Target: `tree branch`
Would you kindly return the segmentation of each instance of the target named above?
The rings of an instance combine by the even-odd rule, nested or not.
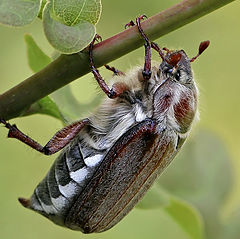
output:
[[[87,48],[80,53],[71,55],[62,55],[42,70],[11,89],[0,96],[0,118],[9,119],[20,116],[31,104],[78,78],[90,72],[88,53]],[[142,22],[142,28],[151,40],[158,38],[215,10],[235,0],[185,0],[164,11]],[[134,50],[143,45],[143,41],[136,27],[132,27],[98,44],[94,48],[93,56],[96,66],[99,67],[124,55]]]

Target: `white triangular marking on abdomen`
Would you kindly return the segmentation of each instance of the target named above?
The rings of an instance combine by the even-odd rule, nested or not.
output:
[[[77,189],[78,189],[75,183],[76,182],[69,182],[69,183],[63,186],[63,185],[58,184],[59,192],[60,190],[61,194],[67,198],[70,198],[74,196]]]
[[[51,196],[52,205],[53,204],[56,209],[60,212],[64,210],[62,209],[64,209],[67,204],[68,206],[68,201],[65,197],[61,196],[60,196],[56,198],[52,198]]]
[[[89,171],[85,165],[84,167],[74,172],[70,172],[70,176],[75,182],[80,183],[85,179],[89,172]]]
[[[98,154],[95,155],[90,157],[85,158],[84,160],[85,164],[89,167],[93,167],[97,165],[102,160],[103,156],[104,155]]]

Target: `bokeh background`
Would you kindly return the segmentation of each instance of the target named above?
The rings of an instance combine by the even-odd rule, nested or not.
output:
[[[193,191],[202,185],[200,180],[204,181],[205,186],[212,182],[205,200],[204,204],[198,207],[203,213],[209,211],[216,203],[211,200],[215,194],[214,188],[223,188],[221,207],[217,207],[218,212],[221,223],[228,223],[240,206],[240,136],[240,95],[239,63],[240,47],[239,43],[240,35],[240,0],[234,2],[216,11],[161,38],[156,41],[159,45],[174,49],[181,48],[185,50],[189,56],[195,55],[200,42],[207,39],[211,41],[210,47],[193,65],[194,72],[200,91],[200,107],[201,119],[194,127],[189,144],[188,149],[197,148],[201,170],[195,164],[195,168],[185,166],[191,164],[191,160],[181,168],[181,163],[186,153],[186,149],[165,172],[158,182],[184,199],[194,202],[186,193],[178,193],[181,189],[181,185],[186,188],[185,182],[195,182],[190,178],[196,175],[194,170],[198,169],[198,180]],[[30,196],[34,188],[46,173],[56,156],[49,157],[43,156],[20,143],[6,138],[7,130],[0,126],[0,238],[9,239],[16,238],[20,239],[65,238],[73,239],[78,238],[127,238],[162,238],[167,239],[180,238],[187,239],[188,237],[175,222],[161,209],[147,210],[134,209],[128,216],[112,229],[102,234],[86,235],[58,227],[41,216],[23,208],[17,201],[18,196]],[[39,45],[49,56],[54,51],[45,38],[40,20],[36,20],[32,25],[16,29],[0,26],[0,94],[17,84],[32,74],[27,62],[24,34],[31,33]],[[174,0],[154,0],[142,1],[136,0],[108,1],[102,0],[103,10],[101,19],[97,26],[98,33],[105,39],[123,30],[123,26],[130,20],[143,13],[150,16],[180,1]],[[45,143],[62,126],[60,122],[48,116],[36,115],[12,120],[24,131],[40,142]],[[81,103],[89,103],[96,94],[96,85],[90,74],[70,84],[74,93]],[[137,63],[143,63],[144,48],[141,48],[111,63],[111,64],[125,72]],[[106,78],[110,77],[110,73],[104,70],[100,71]],[[174,180],[175,176],[181,179],[181,183],[176,184]],[[208,162],[216,161],[209,170]],[[219,168],[218,160],[223,163]],[[157,60],[157,54],[152,57]],[[209,219],[210,215],[204,215]]]

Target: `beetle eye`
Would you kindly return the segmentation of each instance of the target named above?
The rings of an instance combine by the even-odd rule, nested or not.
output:
[[[176,75],[175,73],[175,78],[178,82],[180,79],[181,75],[180,70],[177,70]]]

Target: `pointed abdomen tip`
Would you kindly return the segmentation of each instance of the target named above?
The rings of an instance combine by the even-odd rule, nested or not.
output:
[[[29,208],[30,206],[30,200],[28,199],[22,198],[18,198],[18,200],[24,207]]]

